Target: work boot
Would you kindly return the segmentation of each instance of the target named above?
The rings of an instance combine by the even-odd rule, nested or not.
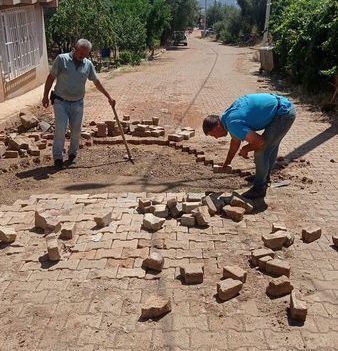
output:
[[[63,167],[63,160],[61,159],[58,159],[54,160],[54,165],[56,169],[62,169]]]
[[[244,180],[251,184],[254,183],[255,177],[254,175],[250,175],[252,176],[245,177]],[[271,180],[269,176],[267,179],[267,185],[269,186],[271,184]]]
[[[253,200],[261,198],[264,198],[266,195],[267,186],[261,187],[262,188],[257,188],[253,186],[252,188],[251,188],[246,192],[241,195],[247,199],[252,200]]]
[[[76,161],[77,156],[73,154],[70,154],[68,157],[67,164],[68,162],[68,165],[76,164],[77,159]]]

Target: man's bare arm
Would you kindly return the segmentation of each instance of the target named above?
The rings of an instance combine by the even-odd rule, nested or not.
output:
[[[101,82],[97,79],[94,83],[96,87],[100,92],[106,96],[109,102],[112,107],[115,107],[116,101],[114,100],[103,86]]]
[[[43,106],[46,108],[49,106],[49,93],[52,87],[53,83],[55,79],[55,77],[51,74],[49,74],[46,80],[45,86],[44,89],[44,93],[42,101]]]
[[[264,138],[260,135],[254,131],[250,131],[246,137],[245,139],[248,143],[247,145],[243,146],[239,154],[241,156],[245,158],[248,158],[248,153],[252,151],[258,151],[262,149],[264,147],[265,143]]]
[[[230,144],[230,146],[226,159],[224,163],[224,167],[230,165],[238,150],[240,146],[241,142],[239,139],[232,137]]]

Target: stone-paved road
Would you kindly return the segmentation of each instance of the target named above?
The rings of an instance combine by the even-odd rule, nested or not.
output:
[[[305,162],[293,162],[283,172],[299,176],[288,187],[269,190],[267,201],[269,208],[264,212],[248,215],[239,225],[215,215],[208,230],[182,228],[174,221],[168,221],[162,230],[153,235],[141,230],[142,215],[135,213],[137,198],[146,194],[115,194],[58,196],[52,195],[31,198],[30,202],[0,207],[0,225],[14,225],[19,235],[15,246],[0,247],[0,350],[191,350],[336,350],[338,343],[338,255],[332,245],[331,234],[337,234],[338,214],[337,130],[326,123],[316,121],[320,115],[308,112],[307,107],[297,102],[298,118],[281,149],[281,154],[290,158],[303,157]],[[119,74],[112,79],[104,79],[107,86],[116,93],[120,111],[132,114],[158,114],[162,107],[170,111],[161,115],[161,119],[198,126],[200,118],[207,113],[219,113],[226,105],[241,94],[256,91],[265,91],[269,88],[260,89],[254,72],[258,65],[250,62],[249,49],[229,47],[192,38],[188,48],[165,53],[159,61],[130,73]],[[308,302],[308,316],[304,325],[294,324],[287,316],[288,297],[271,301],[265,294],[265,288],[270,278],[249,266],[248,257],[250,249],[262,246],[261,235],[269,233],[272,222],[285,222],[288,229],[297,236],[294,245],[276,254],[291,264],[290,278],[296,290]],[[60,221],[73,221],[78,223],[77,235],[69,245],[74,245],[72,252],[64,252],[64,261],[52,266],[40,260],[45,253],[45,239],[34,230],[34,210],[43,208],[61,209]],[[222,267],[227,264],[237,264],[248,271],[247,282],[239,296],[228,302],[220,303],[215,299],[216,283],[220,280]],[[141,305],[153,291],[171,297],[173,311],[157,322],[138,322]],[[205,280],[202,285],[186,286],[176,279],[179,265],[190,262],[205,263]],[[159,280],[154,280],[140,268],[142,260],[155,245],[165,257],[165,266]],[[90,119],[105,119],[105,101],[96,92],[89,92],[86,102],[87,114]],[[110,227],[98,233],[94,226],[93,215],[103,207],[112,208],[119,217]],[[320,239],[310,244],[303,243],[300,239],[301,228],[308,224],[321,226],[323,233]],[[207,142],[201,136],[199,142]]]

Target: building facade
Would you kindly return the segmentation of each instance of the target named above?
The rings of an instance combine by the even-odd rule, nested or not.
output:
[[[57,0],[0,0],[0,102],[13,98],[35,88],[44,82],[48,73],[48,61],[44,23],[43,6],[57,7]]]

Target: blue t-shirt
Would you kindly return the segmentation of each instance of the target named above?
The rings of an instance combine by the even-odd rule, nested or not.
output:
[[[220,120],[225,129],[231,134],[242,141],[246,138],[249,131],[257,131],[265,129],[271,122],[275,116],[282,116],[288,114],[293,107],[293,105],[286,97],[278,96],[280,100],[280,106],[277,112],[278,103],[277,96],[273,94],[249,94],[241,97],[232,104],[222,115]]]

